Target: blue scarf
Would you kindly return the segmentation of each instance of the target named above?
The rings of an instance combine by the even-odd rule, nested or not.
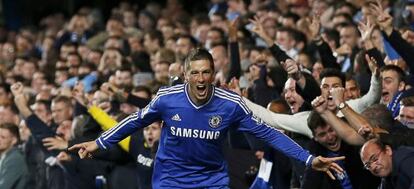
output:
[[[399,92],[395,94],[391,102],[388,104],[387,108],[390,112],[391,111],[393,118],[396,118],[399,114],[400,106],[400,102],[403,96],[403,91],[399,91]]]

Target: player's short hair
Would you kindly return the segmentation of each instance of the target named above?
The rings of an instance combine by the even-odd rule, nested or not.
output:
[[[212,55],[205,49],[201,48],[196,48],[198,49],[191,50],[189,54],[185,60],[185,69],[186,71],[189,70],[190,64],[192,61],[203,60],[208,60],[213,71],[214,71],[214,63]]]

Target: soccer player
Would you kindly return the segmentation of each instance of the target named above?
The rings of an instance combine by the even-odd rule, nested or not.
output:
[[[236,127],[241,131],[245,131],[251,133],[267,142],[273,147],[290,157],[297,159],[317,170],[325,172],[333,178],[332,174],[329,169],[339,172],[344,171],[334,162],[345,157],[328,158],[314,157],[283,134],[252,115],[251,111],[246,106],[242,98],[234,93],[218,88],[212,85],[214,78],[214,63],[211,54],[203,49],[195,49],[190,53],[185,62],[185,75],[186,83],[159,90],[156,96],[147,107],[131,115],[122,121],[115,127],[102,134],[97,140],[74,145],[69,150],[78,150],[80,158],[91,157],[93,152],[99,149],[107,149],[140,128],[144,127],[156,121],[163,120],[163,125],[154,167],[153,180],[153,187],[158,189],[167,188],[228,188],[229,182],[226,165],[221,148],[221,144],[224,140],[229,127]]]

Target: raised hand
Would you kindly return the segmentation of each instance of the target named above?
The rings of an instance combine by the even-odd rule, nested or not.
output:
[[[330,93],[334,102],[336,105],[337,106],[342,103],[345,102],[344,97],[345,89],[342,87],[335,87],[337,88],[332,88],[330,91]]]
[[[325,112],[327,109],[327,101],[323,96],[319,96],[315,98],[311,103],[314,110],[320,114]]]
[[[87,99],[84,94],[84,86],[82,82],[77,82],[74,87],[72,91],[72,95],[77,102],[84,106],[87,106],[88,102],[87,103]]]
[[[358,28],[361,34],[361,38],[364,42],[368,40],[371,40],[372,33],[375,26],[375,25],[371,19],[371,17],[368,17],[367,22],[366,24],[360,21],[358,24]]]
[[[308,19],[309,24],[308,29],[310,33],[311,39],[315,40],[316,39],[317,39],[320,34],[321,23],[320,20],[320,15],[316,13],[312,17],[312,19]]]
[[[368,53],[367,55],[366,53],[365,58],[368,64],[370,70],[372,74],[373,74],[377,77],[378,77],[380,73],[377,62],[373,57],[369,57]]]
[[[376,18],[377,23],[384,32],[388,35],[390,35],[391,34],[393,29],[392,24],[393,17],[387,12],[383,8],[380,0],[377,0],[375,4],[374,3],[370,5],[371,12]]]
[[[268,46],[274,45],[273,44],[274,42],[272,38],[266,34],[266,33],[264,29],[262,22],[264,21],[257,16],[255,16],[254,19],[249,19],[250,23],[254,25],[252,29],[252,32],[256,33],[257,35],[265,41]]]
[[[21,115],[25,118],[29,117],[32,113],[30,109],[27,105],[28,101],[28,96],[27,98],[24,92],[24,87],[22,83],[18,82],[17,82],[10,87],[11,91],[14,96],[14,101]]]
[[[92,158],[92,153],[98,150],[99,148],[95,141],[88,141],[90,142],[86,142],[74,145],[67,150],[71,150],[70,151],[78,150],[78,154],[81,159],[84,159],[85,157]]]
[[[387,134],[389,133],[385,130],[378,127],[373,127],[369,125],[362,125],[358,131],[357,131],[359,135],[360,135],[367,140],[374,138],[378,138],[380,133]]]
[[[301,75],[300,67],[299,63],[291,59],[288,59],[284,62],[282,62],[282,65],[286,72],[288,73],[289,77],[294,78],[292,79],[299,80],[300,78],[300,73]]]
[[[22,83],[20,82],[16,82],[18,83],[13,84],[10,89],[11,89],[11,91],[14,96],[23,95],[24,93],[24,87]]]
[[[343,174],[344,170],[337,164],[334,162],[337,161],[345,159],[345,156],[329,158],[319,156],[315,158],[314,158],[312,162],[312,168],[315,170],[323,172],[326,172],[331,179],[336,180],[334,176],[330,170],[332,170],[339,174]]]
[[[240,20],[238,16],[237,18],[233,20],[228,23],[228,27],[229,29],[228,34],[230,42],[236,42],[237,40],[237,35],[238,31],[239,21]]]

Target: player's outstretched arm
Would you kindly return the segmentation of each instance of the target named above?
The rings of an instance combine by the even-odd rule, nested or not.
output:
[[[82,159],[84,159],[86,157],[90,158],[92,157],[92,153],[96,151],[99,148],[96,142],[97,141],[88,141],[90,142],[86,142],[80,143],[72,146],[67,150],[73,151],[78,150],[79,157]]]

